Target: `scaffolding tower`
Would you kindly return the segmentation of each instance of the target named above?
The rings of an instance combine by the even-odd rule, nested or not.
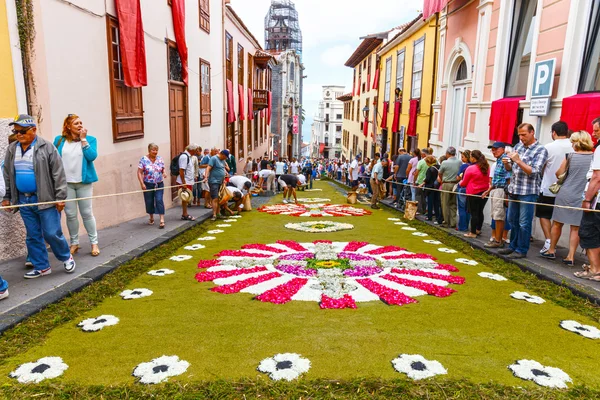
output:
[[[294,2],[290,0],[271,0],[271,5],[265,19],[265,46],[267,51],[278,52],[282,52],[288,50],[295,50],[301,57],[302,53],[302,35],[298,18],[298,12],[296,11]]]

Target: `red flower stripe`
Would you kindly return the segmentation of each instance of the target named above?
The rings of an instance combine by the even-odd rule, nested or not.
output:
[[[422,290],[426,292],[430,295],[437,297],[445,297],[449,296],[456,291],[450,288],[448,288],[429,283],[406,279],[392,275],[388,275],[390,274],[381,276],[381,277],[389,281],[397,283],[402,285],[411,287]]]
[[[380,248],[367,251],[366,254],[377,255],[398,251],[404,251],[407,249],[394,246],[385,246]]]
[[[208,268],[221,265],[220,262],[220,260],[201,260],[198,264],[198,268]]]
[[[260,244],[247,244],[243,246],[242,245],[242,249],[254,249],[259,250],[268,251],[276,253],[283,253],[287,252],[285,250],[274,247],[268,245]]]
[[[278,240],[277,243],[288,247],[289,248],[296,251],[308,251],[308,250],[298,243],[294,241],[288,241]]]
[[[370,243],[366,242],[363,242],[351,241],[353,242],[349,242],[343,250],[343,251],[350,252],[354,252]]]
[[[273,256],[272,254],[247,252],[246,251],[238,250],[224,250],[219,253],[215,255],[215,257],[230,256],[239,257],[262,258],[268,258]]]
[[[366,278],[364,279],[358,279],[357,282],[375,294],[379,296],[381,300],[390,305],[402,305],[412,303],[418,303],[414,298],[409,297],[398,291],[384,286],[370,279]]]
[[[216,279],[232,277],[233,276],[237,276],[259,272],[265,271],[268,269],[263,266],[252,267],[254,268],[238,269],[232,270],[216,271],[211,272],[209,271],[199,272],[196,276],[196,280],[199,282],[203,282],[212,281]]]
[[[290,301],[293,296],[308,282],[308,279],[300,278],[295,278],[284,284],[269,290],[256,297],[256,299],[265,302],[270,302],[276,304],[284,304]]]
[[[333,242],[329,240],[317,240],[312,243],[314,244],[323,243],[328,244],[332,244]]]
[[[466,278],[458,276],[445,275],[429,272],[417,270],[397,269],[395,268],[390,271],[395,274],[403,274],[407,275],[425,277],[427,278],[443,280],[455,284],[464,284]]]
[[[230,294],[237,293],[246,288],[275,278],[281,277],[282,275],[276,272],[271,273],[239,281],[232,284],[215,287],[210,290],[212,291],[225,294]]]
[[[320,305],[320,308],[325,309],[341,309],[348,308],[355,309],[357,308],[356,304],[354,300],[350,295],[346,294],[343,297],[336,299],[329,297],[324,294],[322,294]]]
[[[401,255],[397,255],[383,256],[384,259],[392,260],[403,259],[423,259],[436,260],[436,258],[428,254],[405,254]]]
[[[452,265],[448,264],[437,264],[439,265],[435,267],[435,269],[444,270],[452,272],[459,272],[459,269]]]

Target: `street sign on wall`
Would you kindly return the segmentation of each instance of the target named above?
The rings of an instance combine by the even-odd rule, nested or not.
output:
[[[548,60],[540,61],[535,64],[530,106],[530,115],[535,116],[544,116],[548,115],[550,108],[550,102],[553,89],[556,60],[555,58]]]
[[[294,134],[298,134],[299,132],[299,117],[298,115],[294,115],[293,118],[293,122],[292,133]]]

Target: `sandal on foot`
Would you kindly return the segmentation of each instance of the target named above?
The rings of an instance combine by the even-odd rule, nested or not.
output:
[[[574,272],[574,276],[578,277],[579,278],[585,278],[588,276],[592,274],[592,273],[590,270],[590,266],[586,264],[583,264],[582,267],[583,271]]]
[[[195,218],[190,215],[184,216],[182,215],[181,219],[185,221],[195,221]]]
[[[600,272],[598,273],[593,273],[589,272],[592,273],[586,277],[585,278],[585,279],[596,282],[600,282]]]
[[[159,229],[164,229],[165,227],[165,223],[163,222],[161,222],[159,226]]]
[[[100,250],[97,244],[92,244],[91,249],[91,255],[95,257],[99,255],[100,255]]]
[[[78,245],[71,245],[70,248],[70,254],[74,254],[77,253],[80,248],[81,247],[77,244]]]
[[[148,225],[154,225],[155,222],[154,219],[150,219],[148,222]]]
[[[477,235],[475,235],[477,234],[467,233],[463,235],[464,237],[471,238],[477,238]]]

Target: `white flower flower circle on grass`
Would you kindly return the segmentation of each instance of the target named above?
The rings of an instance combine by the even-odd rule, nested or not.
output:
[[[63,362],[62,358],[58,357],[45,357],[39,359],[35,362],[26,363],[21,365],[14,371],[10,373],[10,377],[15,378],[21,383],[38,383],[44,380],[56,378],[64,373],[64,371],[68,369],[68,365]]]
[[[437,240],[425,240],[422,242],[429,244],[435,245],[439,245],[443,243]]]
[[[568,374],[558,368],[544,366],[538,362],[533,360],[519,360],[508,367],[515,376],[524,380],[530,380],[541,386],[552,388],[558,388],[563,389],[567,388],[567,383],[571,383],[572,381]]]
[[[282,380],[291,381],[296,379],[301,375],[310,369],[310,361],[298,354],[294,353],[284,353],[282,354],[276,354],[275,356],[262,360],[257,369],[261,372],[269,374],[270,378],[277,381]]]
[[[201,237],[196,240],[203,241],[209,241],[216,240],[216,237],[211,236],[207,236],[205,237]]]
[[[120,296],[125,300],[138,299],[140,298],[147,297],[153,294],[151,290],[143,288],[136,288],[138,289],[126,290],[120,293]]]
[[[447,248],[440,248],[437,250],[443,253],[445,253],[452,254],[457,253],[457,251],[453,249]]]
[[[237,222],[237,219],[227,219],[222,222],[230,223]]]
[[[219,228],[224,228],[231,227],[231,225],[229,224],[219,224],[215,226]]]
[[[404,222],[396,222],[393,224],[403,226],[407,226],[408,224]]]
[[[162,276],[169,275],[175,273],[175,272],[176,271],[164,268],[163,269],[155,270],[148,271],[148,275],[155,276]]]
[[[600,330],[596,327],[589,325],[584,325],[576,321],[572,320],[564,320],[560,322],[560,326],[564,329],[573,332],[590,339],[600,339]]]
[[[427,233],[419,232],[413,232],[412,234],[413,236],[424,237],[428,236],[428,234]]]
[[[428,360],[420,355],[413,355],[403,354],[391,361],[395,370],[406,375],[413,380],[419,380],[429,378],[438,375],[447,374],[447,371],[440,362],[433,360]]]
[[[138,382],[145,384],[157,384],[166,380],[170,377],[181,375],[186,372],[190,364],[187,361],[181,360],[176,356],[162,356],[149,362],[145,362],[138,365],[133,372],[133,376],[140,378]]]
[[[513,298],[526,301],[530,303],[537,304],[541,304],[546,303],[544,299],[538,296],[531,295],[525,292],[516,291],[509,295]]]
[[[480,276],[480,277],[492,280],[499,281],[507,281],[507,278],[503,277],[502,275],[486,272],[481,272],[477,274]]]
[[[401,230],[411,231],[415,231],[418,229],[411,227],[406,226],[400,229],[403,229]]]
[[[478,262],[470,259],[463,258],[459,258],[455,260],[455,261],[460,263],[473,266],[478,265]]]
[[[222,230],[217,229],[215,230],[211,230],[207,231],[207,233],[212,235],[213,234],[219,234],[225,232]]]
[[[353,229],[354,225],[345,223],[341,223],[329,221],[309,221],[311,222],[293,223],[289,223],[284,226],[288,229],[304,232],[317,233],[334,232]]]
[[[401,219],[399,218],[388,218],[389,221],[401,221]]]
[[[184,247],[185,250],[195,251],[200,250],[206,248],[206,246],[199,244],[195,244],[188,246]]]
[[[239,219],[243,217],[239,215],[233,215],[235,216],[231,216],[228,218]]]
[[[178,255],[171,257],[170,260],[180,262],[188,260],[192,258],[192,256],[188,255]]]
[[[82,328],[83,331],[88,332],[95,332],[103,329],[104,327],[116,325],[120,319],[112,315],[102,315],[96,318],[90,318],[83,321],[77,325]]]

